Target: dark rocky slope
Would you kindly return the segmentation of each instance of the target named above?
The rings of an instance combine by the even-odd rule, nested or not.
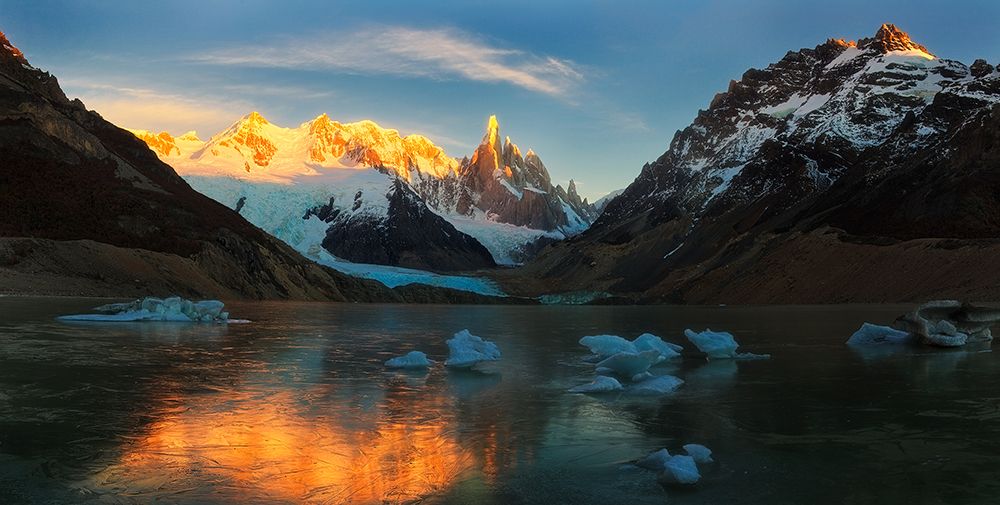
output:
[[[702,111],[691,126],[676,134],[666,154],[647,166],[623,194],[612,201],[590,230],[575,239],[551,246],[523,273],[560,283],[560,290],[605,290],[638,300],[695,303],[798,303],[907,301],[946,297],[992,300],[1000,298],[1000,276],[992,266],[1000,256],[1000,163],[997,147],[1000,134],[1000,74],[983,60],[970,65],[937,58],[892,25],[884,25],[874,37],[853,42],[833,39],[817,47],[790,53],[764,70],[751,69]]]
[[[305,217],[313,214],[330,225],[322,242],[323,248],[340,258],[359,263],[394,265],[425,270],[446,271],[466,270],[493,267],[497,266],[490,252],[474,238],[459,231],[445,219],[431,211],[407,183],[396,177],[386,196],[388,203],[388,210],[385,216],[358,216],[342,212],[331,204],[310,210]]]

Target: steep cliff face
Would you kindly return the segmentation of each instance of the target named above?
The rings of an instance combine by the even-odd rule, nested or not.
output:
[[[892,25],[883,25],[874,37],[852,42],[832,39],[814,48],[791,52],[763,70],[750,69],[674,137],[666,154],[644,167],[635,181],[619,196],[610,201],[600,218],[578,240],[554,246],[529,269],[552,278],[568,278],[639,298],[694,302],[785,301],[893,301],[962,292],[992,293],[991,275],[950,273],[969,282],[965,285],[927,282],[943,270],[941,248],[963,249],[954,257],[979,258],[986,264],[1000,233],[996,211],[1000,189],[991,162],[1000,75],[984,60],[971,65],[940,59]],[[913,241],[920,241],[927,256],[922,263]],[[884,259],[867,263],[857,258],[865,254]],[[849,275],[855,283],[845,282],[836,275]]]
[[[350,278],[306,260],[286,245],[258,229],[230,209],[197,192],[134,135],[111,124],[76,100],[67,100],[54,77],[31,66],[20,52],[0,33],[0,216],[0,282],[0,291],[71,294],[180,294],[190,296],[402,301],[407,295],[376,283]],[[158,137],[165,145],[176,139]]]
[[[547,169],[538,156],[530,150],[523,156],[518,146],[507,137],[501,145],[498,120],[491,115],[483,140],[471,157],[460,168],[460,192],[455,209],[462,214],[486,213],[498,221],[515,225],[551,231],[560,231],[571,236],[588,227],[595,209],[589,204],[582,201],[576,193],[575,185],[571,184],[572,196],[560,186],[554,186]]]

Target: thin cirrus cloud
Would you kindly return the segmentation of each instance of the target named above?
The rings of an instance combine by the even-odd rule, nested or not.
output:
[[[541,56],[520,50],[493,46],[455,29],[420,30],[401,27],[371,27],[336,36],[287,40],[271,46],[251,46],[221,49],[193,56],[188,60],[199,63],[236,66],[326,70],[357,74],[377,74],[445,80],[458,79],[494,83],[504,83],[552,96],[566,97],[584,78],[579,67],[571,61],[550,56]]]
[[[79,96],[89,108],[93,109],[115,124],[123,127],[162,130],[178,133],[189,130],[194,127],[220,128],[249,111],[252,105],[243,101],[227,101],[214,98],[175,94],[161,90],[123,85],[87,79],[68,79],[62,82],[64,89],[72,96]]]

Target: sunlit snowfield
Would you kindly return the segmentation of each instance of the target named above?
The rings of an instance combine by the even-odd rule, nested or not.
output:
[[[951,352],[916,349],[861,355],[843,343],[864,320],[886,324],[907,307],[498,307],[276,303],[230,303],[233,316],[253,319],[253,324],[225,325],[167,323],[71,324],[54,321],[55,315],[81,312],[105,300],[0,298],[0,503],[399,503],[767,503],[995,503],[1000,493],[997,458],[1000,448],[1000,357],[979,347]],[[631,338],[647,330],[686,347],[687,358],[653,372],[675,374],[687,382],[678,392],[662,398],[569,395],[565,389],[589,381],[594,371],[577,339],[587,334],[614,333]],[[438,366],[425,373],[390,372],[381,365],[388,358],[416,348],[442,362],[450,334],[465,328],[499,344],[504,356],[487,374],[451,372]],[[693,490],[662,490],[654,475],[627,462],[663,446],[675,451],[688,442],[710,446],[718,463]],[[681,335],[684,328],[731,330],[748,351],[773,354],[769,361],[703,361]]]

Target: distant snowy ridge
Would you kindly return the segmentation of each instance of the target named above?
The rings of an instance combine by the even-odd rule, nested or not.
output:
[[[482,144],[470,158],[454,159],[423,135],[402,136],[395,130],[383,128],[371,121],[340,123],[323,114],[294,128],[285,128],[272,123],[254,111],[204,142],[192,131],[179,137],[142,130],[131,130],[196,189],[244,214],[250,221],[276,236],[293,240],[302,223],[293,223],[322,209],[330,232],[321,243],[332,253],[354,261],[445,269],[462,268],[462,261],[429,263],[412,260],[428,248],[370,257],[351,256],[358,248],[336,245],[336,236],[380,233],[377,228],[391,226],[388,220],[409,221],[389,214],[396,180],[404,182],[403,197],[411,214],[422,214],[429,210],[451,225],[433,224],[434,217],[421,218],[427,233],[437,236],[437,242],[427,247],[449,249],[449,238],[468,234],[486,248],[496,263],[512,265],[525,261],[544,245],[584,231],[596,216],[595,207],[578,195],[573,180],[567,189],[552,184],[547,170],[533,150],[524,155],[508,136],[501,144],[497,119],[491,116]],[[466,270],[484,266],[473,251]],[[249,188],[260,184],[266,191]],[[353,216],[348,224],[345,215]]]

